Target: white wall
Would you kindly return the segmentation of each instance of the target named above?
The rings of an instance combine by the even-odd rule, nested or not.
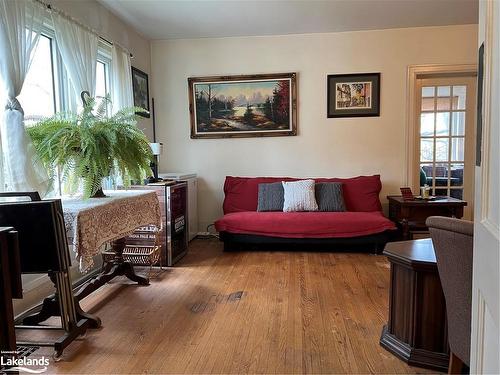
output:
[[[399,187],[404,183],[405,161],[405,103],[407,66],[413,64],[456,64],[477,62],[477,25],[416,28],[358,32],[255,37],[152,41],[152,73],[154,77],[153,94],[156,103],[158,138],[165,145],[160,164],[161,171],[191,171],[199,174],[199,219],[201,231],[220,216],[223,197],[222,187],[225,175],[252,176],[326,176],[345,177],[363,174],[381,174],[383,185],[381,198],[390,193],[399,193]],[[202,140],[190,140],[187,78],[193,76],[268,73],[275,72],[298,72],[298,137],[284,137]],[[326,118],[326,74],[381,71],[381,117],[330,119]]]
[[[129,50],[134,56],[131,62],[133,66],[145,72],[150,76],[151,67],[150,41],[142,36],[134,29],[124,22],[95,0],[47,0],[46,2],[63,11],[83,24],[99,32],[101,36],[113,42],[117,42]],[[152,119],[140,118],[138,125],[145,133],[149,139],[152,139],[153,130],[152,125]]]

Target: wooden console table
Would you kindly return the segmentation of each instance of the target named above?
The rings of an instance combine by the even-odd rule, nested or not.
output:
[[[467,205],[466,201],[461,200],[450,197],[438,197],[434,200],[404,200],[402,196],[387,196],[389,203],[389,218],[398,224],[402,231],[404,239],[410,239],[410,231],[413,229],[428,230],[424,223],[429,216],[443,216],[459,218],[463,217],[463,208]]]
[[[90,280],[74,293],[78,319],[88,319],[92,328],[100,328],[101,322],[99,318],[83,311],[78,302],[93,292],[115,277],[123,275],[141,285],[148,285],[150,280],[136,274],[132,264],[124,260],[122,254],[126,244],[125,237],[132,233],[136,228],[149,225],[154,225],[161,229],[161,219],[160,204],[154,191],[106,191],[106,198],[77,199],[62,199],[66,229],[82,273],[86,272],[93,266],[93,258],[100,253],[101,247],[106,243],[111,243],[115,256],[113,261],[106,263],[104,270],[96,277]],[[60,316],[57,296],[52,296],[44,300],[41,312],[23,319],[23,325],[36,325],[52,316]]]
[[[443,371],[447,371],[449,358],[448,337],[445,301],[439,277],[433,245],[431,238],[411,241],[393,242],[387,244],[383,253],[387,256],[391,266],[388,324],[383,327],[380,344],[386,349],[409,364]]]

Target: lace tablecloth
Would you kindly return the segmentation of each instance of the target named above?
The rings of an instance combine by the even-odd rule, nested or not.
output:
[[[93,257],[99,253],[102,245],[126,236],[130,234],[139,227],[150,225],[161,227],[161,214],[159,201],[155,191],[105,191],[106,198],[93,198],[85,200],[74,198],[63,198],[62,203],[68,239],[76,254],[76,258],[79,263],[80,272],[87,272],[93,265]]]

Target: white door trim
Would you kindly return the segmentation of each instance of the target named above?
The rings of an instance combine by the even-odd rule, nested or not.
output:
[[[429,65],[412,65],[408,66],[407,75],[406,116],[405,121],[406,125],[405,130],[406,149],[405,156],[405,165],[406,165],[404,185],[412,187],[416,185],[414,167],[417,162],[415,159],[415,149],[416,119],[418,110],[415,105],[416,101],[416,91],[415,93],[416,81],[418,78],[438,76],[469,75],[477,74],[477,64],[431,64]]]
[[[500,225],[494,217],[500,208],[493,205],[491,198],[494,194],[498,194],[498,182],[497,178],[499,171],[492,168],[494,158],[498,158],[498,139],[493,138],[499,126],[498,91],[498,81],[494,81],[499,68],[499,63],[496,57],[499,47],[498,29],[500,20],[500,5],[496,0],[480,1],[479,8],[480,19],[479,26],[479,45],[484,42],[484,54],[483,58],[484,66],[482,112],[483,119],[482,126],[481,165],[476,167],[476,198],[474,232],[473,289],[472,305],[470,369],[471,374],[493,373],[500,374],[500,362],[498,354],[500,350],[500,254],[498,250],[500,246],[499,237]]]
[[[483,89],[483,117],[482,140],[481,149],[482,147],[482,155],[481,194],[482,198],[481,205],[481,215],[480,219],[482,223],[498,241],[500,229],[499,223],[495,223],[491,220],[489,203],[490,201],[490,191],[489,187],[490,171],[489,160],[490,162],[490,153],[491,137],[490,133],[491,123],[491,111],[495,109],[491,107],[491,94],[493,55],[492,49],[493,47],[493,26],[494,24],[493,19],[494,15],[493,2],[486,2],[486,28],[484,46],[484,66]]]

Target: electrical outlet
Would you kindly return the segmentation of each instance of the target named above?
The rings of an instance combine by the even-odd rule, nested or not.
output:
[[[197,235],[200,236],[210,236],[213,235],[209,232],[198,232]]]

